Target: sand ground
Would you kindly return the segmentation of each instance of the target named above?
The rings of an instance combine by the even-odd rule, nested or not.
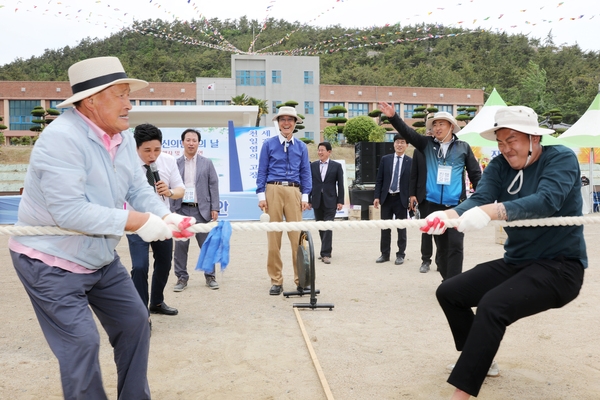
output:
[[[167,304],[179,309],[179,316],[153,316],[149,378],[153,399],[327,399],[326,394],[303,337],[301,327],[305,329],[332,398],[344,400],[387,399],[448,399],[454,389],[447,382],[446,365],[455,361],[457,356],[447,324],[433,294],[441,279],[436,271],[420,274],[420,232],[409,228],[407,255],[405,265],[377,264],[380,231],[374,229],[335,231],[332,265],[317,264],[318,303],[334,303],[335,309],[299,310],[301,321],[297,321],[292,303],[308,303],[308,297],[268,296],[270,282],[266,272],[266,233],[234,231],[231,242],[231,264],[218,278],[220,290],[212,291],[205,287],[202,273],[193,270],[188,288],[179,294],[172,291],[175,280],[172,274],[165,293]],[[600,274],[598,270],[600,227],[590,224],[585,230],[590,262],[580,296],[564,308],[550,311],[519,321],[508,328],[497,358],[501,371],[500,377],[487,379],[480,393],[480,399],[600,399]],[[0,253],[1,304],[4,310],[0,315],[0,399],[62,399],[57,362],[43,337],[30,303],[5,250]],[[502,257],[502,246],[495,243],[494,227],[465,236],[465,270],[482,261]],[[116,399],[116,375],[111,348],[102,331],[101,360],[105,387],[110,399]],[[285,290],[294,290],[289,243],[284,237],[283,244]],[[117,249],[127,267],[131,264],[126,242],[124,238]],[[190,269],[197,258],[198,250],[195,243],[191,246]],[[0,246],[6,250],[8,236],[0,236]],[[313,232],[317,252],[320,246],[317,232]]]

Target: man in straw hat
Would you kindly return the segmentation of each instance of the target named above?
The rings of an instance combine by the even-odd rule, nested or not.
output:
[[[309,209],[309,195],[312,189],[312,180],[307,147],[303,142],[294,138],[293,133],[297,123],[302,123],[294,107],[282,106],[273,120],[278,122],[279,134],[264,141],[260,154],[258,175],[256,181],[257,187],[256,191],[259,201],[258,206],[269,215],[271,222],[281,222],[285,216],[285,221],[302,221],[302,211]],[[282,262],[280,253],[282,232],[268,232],[268,249],[267,270],[271,280],[270,295],[280,295],[283,290]],[[305,289],[299,287],[299,281],[297,269],[297,249],[299,241],[299,231],[291,231],[287,233],[291,244],[295,283],[299,291]]]
[[[481,176],[481,170],[469,144],[458,139],[455,134],[460,131],[457,121],[449,112],[438,112],[426,122],[426,129],[432,131],[432,136],[424,136],[419,134],[404,123],[395,111],[393,104],[379,102],[380,109],[389,118],[392,125],[404,138],[418,150],[422,152],[425,158],[427,176],[426,181],[425,199],[419,206],[425,208],[428,213],[450,209],[464,200],[465,186],[464,173],[465,169],[474,188],[476,188]],[[463,254],[463,234],[455,230],[448,230],[443,235],[435,237],[436,249],[435,262],[443,280],[450,278],[462,272]]]
[[[553,308],[559,308],[576,298],[582,285],[587,258],[582,226],[530,226],[526,227],[506,227],[507,239],[504,246],[504,258],[480,264],[468,271],[442,283],[435,294],[448,320],[457,350],[462,352],[455,365],[448,366],[452,369],[448,382],[457,388],[452,399],[467,399],[478,394],[486,375],[498,375],[499,371],[494,359],[507,326],[520,319]],[[427,216],[428,233],[438,234],[446,228],[444,220],[458,218],[457,231],[466,232],[483,228],[492,220],[513,220],[555,217],[582,216],[582,205],[580,171],[576,154],[564,146],[541,146],[542,136],[555,132],[539,127],[536,113],[528,107],[514,106],[497,109],[494,127],[481,133],[484,138],[497,141],[501,156],[495,157],[486,168],[475,194],[453,209]],[[471,310],[477,306],[476,314]]]
[[[40,325],[48,343],[59,362],[64,399],[106,399],[98,357],[100,339],[90,307],[108,334],[118,371],[118,399],[150,399],[147,376],[150,330],[147,311],[115,249],[125,231],[135,231],[145,242],[187,237],[193,234],[185,229],[196,222],[171,213],[168,208],[156,195],[139,166],[135,141],[131,133],[120,133],[128,129],[129,93],[147,86],[147,82],[128,78],[119,60],[113,57],[101,57],[84,60],[71,66],[68,71],[73,95],[57,107],[75,106],[59,117],[43,131],[32,152],[18,213],[18,226],[52,226],[82,232],[74,236],[15,236],[10,238],[9,247],[15,269],[29,296]],[[124,209],[125,200],[140,212]]]

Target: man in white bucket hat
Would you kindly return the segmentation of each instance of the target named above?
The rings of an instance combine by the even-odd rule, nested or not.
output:
[[[53,226],[83,233],[75,236],[14,236],[9,239],[9,247],[15,269],[29,296],[45,338],[59,362],[64,399],[106,399],[98,356],[100,340],[92,310],[109,336],[118,373],[117,394],[118,399],[150,399],[147,375],[150,330],[147,311],[115,249],[125,231],[134,231],[146,242],[193,236],[186,228],[196,221],[169,212],[169,208],[157,197],[140,167],[133,135],[128,132],[128,113],[131,108],[129,93],[148,85],[145,81],[128,78],[119,60],[114,57],[100,57],[81,61],[68,68],[73,95],[57,107],[75,106],[56,119],[44,130],[32,151],[18,213],[18,226]],[[139,211],[123,209],[126,201]]]
[[[553,308],[559,308],[576,298],[582,285],[587,258],[582,226],[531,226],[527,227],[506,227],[507,239],[504,246],[505,253],[503,258],[480,264],[466,272],[442,283],[437,289],[436,296],[448,320],[457,350],[462,352],[447,381],[457,388],[452,399],[457,400],[467,399],[478,394],[486,375],[498,375],[499,371],[494,359],[507,326],[522,318]],[[497,141],[501,155],[491,160],[485,171],[476,191],[470,198],[451,210],[430,215],[427,219],[429,232],[435,234],[445,230],[445,219],[458,219],[458,231],[465,232],[483,228],[492,220],[513,221],[523,219],[582,216],[582,205],[580,173],[577,157],[571,150],[563,146],[541,146],[542,137],[554,131],[539,127],[537,115],[531,108],[520,106],[498,108],[494,127],[480,133],[482,137]]]
[[[298,115],[294,107],[282,106],[274,118],[279,129],[279,135],[266,139],[263,143],[260,154],[258,173],[256,181],[257,186],[258,206],[269,215],[271,222],[289,221],[302,221],[302,211],[309,209],[309,195],[312,189],[312,177],[307,147],[303,142],[294,138],[293,132],[297,123],[302,123],[302,119]],[[267,269],[272,285],[268,293],[275,296],[281,294],[283,290],[283,278],[282,273],[283,265],[280,252],[282,232],[268,232],[268,248]],[[295,284],[299,292],[304,290],[299,285],[299,279],[297,269],[297,251],[300,231],[289,231],[288,236],[291,245]]]
[[[438,112],[426,122],[426,128],[432,132],[431,136],[420,135],[402,121],[395,111],[393,104],[379,102],[380,108],[389,119],[394,128],[411,144],[424,155],[426,167],[426,183],[425,198],[420,205],[429,213],[449,209],[457,205],[466,198],[466,186],[464,176],[466,170],[471,184],[476,188],[481,176],[481,170],[469,144],[458,139],[456,133],[461,130],[455,118],[449,112]],[[443,280],[448,279],[462,272],[464,234],[454,230],[449,230],[443,234],[435,237],[436,249],[435,263]]]

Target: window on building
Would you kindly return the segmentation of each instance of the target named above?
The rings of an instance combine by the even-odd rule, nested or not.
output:
[[[451,114],[453,114],[453,106],[451,105],[434,105],[438,110],[438,112],[447,112]]]
[[[400,105],[399,103],[395,103],[394,106],[395,111],[399,116],[401,115],[400,110]]]
[[[281,70],[273,70],[272,73],[272,83],[275,84],[281,84],[282,82]]]
[[[312,101],[305,101],[304,104],[304,113],[307,114],[314,114],[314,102]]]
[[[413,118],[413,113],[415,108],[423,106],[420,104],[405,104],[404,107],[404,118]]]
[[[130,103],[132,106],[136,106],[137,105],[137,101],[133,99],[130,99]]]
[[[237,70],[236,73],[236,86],[266,86],[266,75],[265,71],[251,70]]]
[[[282,101],[276,100],[274,101],[272,101],[272,112],[273,114],[277,114],[278,110],[277,106],[280,104],[282,104]]]
[[[41,106],[40,101],[32,100],[9,100],[9,113],[10,117],[9,126],[9,130],[29,130],[31,127],[39,125],[31,123],[33,117],[30,112],[37,106]]]
[[[326,117],[334,117],[337,115],[335,114],[329,114],[328,111],[331,108],[335,106],[344,106],[344,103],[342,102],[323,102],[323,116]]]
[[[459,113],[468,114],[472,117],[474,117],[476,112],[474,111],[468,112],[465,110],[466,111],[462,111]],[[461,108],[462,107],[467,108],[472,107],[472,105],[458,105],[457,108]]]
[[[204,100],[203,103],[203,105],[219,106],[226,105],[230,105],[232,101],[228,100]]]
[[[196,105],[196,101],[194,100],[190,100],[186,101],[174,101],[174,105],[177,106],[192,106]]]
[[[314,141],[314,132],[305,131],[304,133],[304,137],[308,139],[310,139]]]
[[[57,108],[57,105],[64,101],[62,100],[50,100],[49,103],[49,108],[55,109],[59,111],[61,114],[70,108],[72,107],[61,108]]]
[[[140,106],[160,106],[164,105],[164,101],[160,100],[140,100]]]
[[[349,103],[348,110],[348,117],[350,118],[358,116],[367,115],[369,111],[369,107],[368,103]]]
[[[304,71],[304,84],[314,84],[314,80],[313,71]]]

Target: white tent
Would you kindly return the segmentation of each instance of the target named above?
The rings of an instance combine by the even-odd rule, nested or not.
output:
[[[457,133],[457,137],[474,147],[496,147],[496,142],[482,138],[479,134],[483,131],[493,127],[495,120],[496,111],[501,107],[506,106],[506,104],[494,88],[488,99],[484,105],[475,116],[461,131]]]
[[[589,176],[590,182],[589,189],[589,203],[590,211],[593,211],[594,203],[594,194],[595,190],[593,173],[595,161],[594,158],[594,148],[600,147],[600,93],[598,93],[589,108],[579,120],[570,128],[561,135],[557,140],[563,142],[569,146],[586,147],[591,148],[589,163]]]

